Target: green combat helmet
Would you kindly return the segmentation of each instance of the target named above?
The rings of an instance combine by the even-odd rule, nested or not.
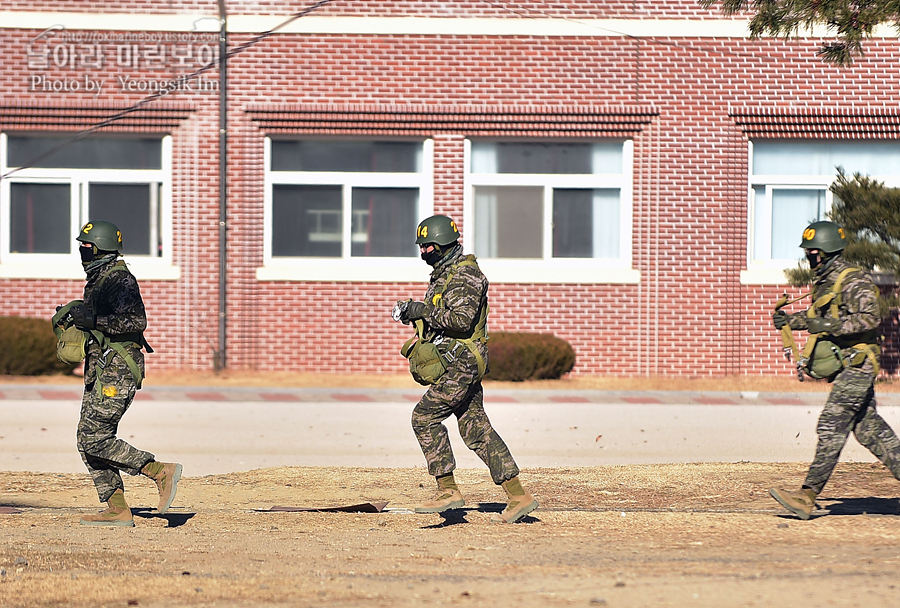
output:
[[[835,223],[828,221],[819,221],[811,224],[804,230],[800,247],[804,249],[817,249],[827,254],[831,254],[840,251],[844,249],[846,245],[846,236],[844,230]]]
[[[435,244],[442,247],[454,243],[461,237],[455,222],[450,217],[443,215],[434,215],[424,220],[418,225],[416,233],[416,244]]]
[[[98,250],[122,252],[122,237],[121,233],[113,223],[102,220],[90,221],[82,227],[76,240],[80,242],[93,244]]]

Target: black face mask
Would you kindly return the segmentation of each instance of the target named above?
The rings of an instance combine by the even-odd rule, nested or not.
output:
[[[93,262],[96,258],[95,248],[92,244],[91,246],[80,246],[79,250],[81,258],[83,264],[87,264]]]
[[[442,255],[437,246],[435,246],[433,250],[428,252],[422,252],[420,257],[430,266],[434,266],[442,259]]]
[[[821,252],[814,254],[808,251],[807,250],[806,255],[809,265],[811,269],[816,269],[824,260],[822,256]]]

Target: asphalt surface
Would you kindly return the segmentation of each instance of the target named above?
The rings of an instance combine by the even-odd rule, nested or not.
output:
[[[486,396],[486,409],[497,431],[505,438],[521,468],[700,462],[804,462],[812,460],[815,444],[815,424],[825,398],[824,393],[723,393],[491,390]],[[119,437],[165,461],[183,462],[186,475],[198,476],[278,466],[422,467],[425,463],[410,427],[410,412],[422,393],[405,389],[279,389],[154,387],[143,389],[120,425]],[[0,470],[81,473],[84,469],[74,443],[81,396],[78,388],[21,385],[0,388]],[[458,465],[466,469],[484,466],[464,445],[451,417],[448,426]],[[879,411],[893,428],[900,430],[900,394],[889,393],[879,397]],[[843,460],[869,462],[875,459],[851,437],[842,456]]]

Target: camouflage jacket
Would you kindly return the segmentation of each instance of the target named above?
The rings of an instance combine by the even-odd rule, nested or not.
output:
[[[831,334],[842,344],[849,344],[859,342],[869,342],[863,334],[870,333],[881,324],[878,309],[879,290],[869,274],[861,270],[857,270],[848,274],[842,282],[840,304],[838,308],[838,318],[840,325]],[[817,272],[817,278],[811,296],[813,303],[818,298],[830,293],[841,272],[854,267],[847,263],[842,256],[838,256],[830,266],[820,276]],[[807,311],[789,314],[789,322],[792,329],[803,330],[807,329]],[[830,303],[817,310],[817,316],[825,318],[833,318]]]
[[[427,328],[436,336],[445,336],[459,338],[470,338],[479,320],[482,308],[487,305],[488,280],[477,265],[455,266],[465,258],[460,247],[439,262],[431,273],[430,282],[424,298],[425,308],[424,318]],[[477,341],[476,345],[482,357],[487,361],[487,347],[485,341]],[[449,344],[450,340],[441,346]]]
[[[118,261],[116,257],[111,256],[109,261],[87,271],[87,280],[84,290],[83,301],[96,315],[96,329],[113,340],[126,338],[130,335],[137,336],[146,329],[147,323],[145,308],[136,278],[127,269],[110,272],[100,286],[102,278]],[[103,354],[97,340],[91,339],[88,344],[85,365],[85,384],[91,384],[96,376],[96,367],[99,359]],[[140,348],[129,344],[128,349],[143,373],[144,367],[143,355]],[[106,353],[107,364],[112,357],[119,357],[113,352]]]

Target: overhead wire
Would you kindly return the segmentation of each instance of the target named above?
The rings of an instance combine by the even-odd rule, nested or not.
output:
[[[188,75],[175,78],[168,81],[168,86],[161,86],[158,90],[135,103],[80,131],[65,140],[1,175],[0,180],[4,179],[22,170],[34,167],[43,160],[61,149],[74,143],[105,127],[110,125],[130,114],[139,110],[150,103],[167,95],[173,91],[203,74],[219,66],[223,61],[252,47],[297,20],[308,15],[334,0],[318,0],[307,8],[293,14],[287,19],[273,28],[257,34],[248,41],[229,50],[224,57],[214,59]]]

